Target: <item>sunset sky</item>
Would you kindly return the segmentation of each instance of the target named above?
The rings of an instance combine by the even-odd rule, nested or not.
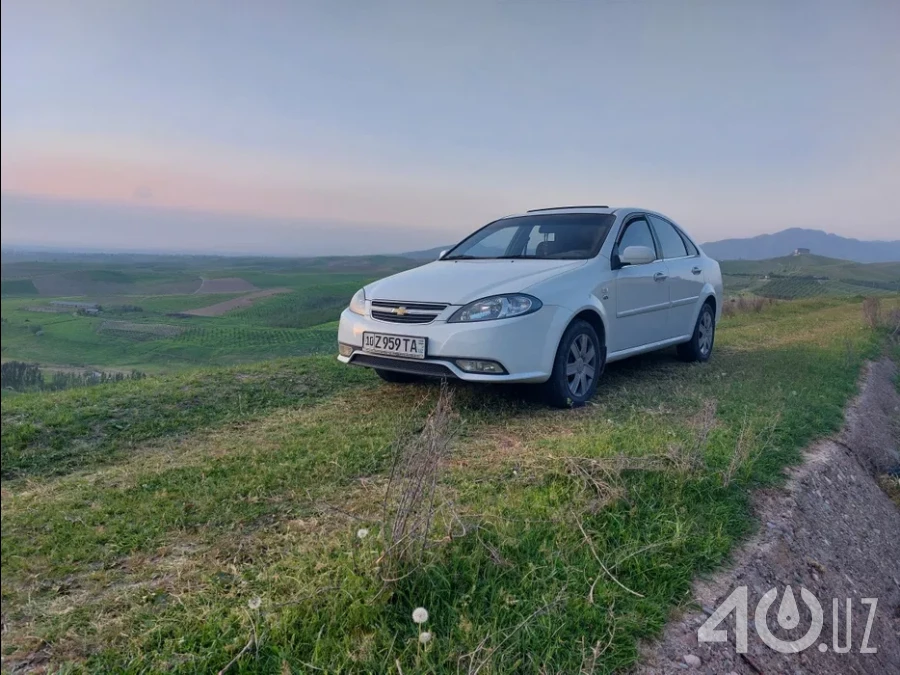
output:
[[[329,1],[3,0],[2,13],[2,243],[121,249],[278,253],[288,255],[401,251],[449,243],[495,217],[529,208],[568,203],[636,204],[667,212],[703,241],[809,226],[863,239],[900,238],[900,3],[895,0],[734,2],[727,0],[523,1],[452,0],[428,2]]]

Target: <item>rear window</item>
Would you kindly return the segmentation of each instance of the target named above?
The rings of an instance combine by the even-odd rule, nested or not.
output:
[[[684,240],[674,226],[667,221],[651,215],[650,217],[657,235],[662,251],[663,258],[668,259],[688,256],[688,252]]]
[[[613,214],[577,213],[529,215],[495,221],[469,236],[448,253],[442,260],[465,259],[585,259],[595,256],[599,251],[615,219]]]

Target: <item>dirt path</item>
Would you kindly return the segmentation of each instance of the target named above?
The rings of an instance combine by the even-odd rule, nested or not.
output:
[[[898,368],[887,359],[867,367],[861,392],[847,411],[845,429],[836,439],[823,441],[808,450],[805,464],[793,471],[785,488],[764,493],[757,504],[762,531],[735,555],[735,567],[694,585],[694,598],[703,611],[688,611],[669,624],[660,643],[643,646],[643,662],[636,672],[647,675],[687,672],[724,674],[775,673],[830,675],[900,673],[900,512],[875,482],[873,475],[897,469],[900,464],[900,396],[892,383]],[[790,642],[803,636],[811,624],[811,615],[801,597],[801,586],[820,600],[824,622],[819,638],[800,653],[781,654],[771,648],[756,634],[754,616],[760,597],[775,586],[779,592],[769,611],[767,623],[775,636]],[[728,641],[698,643],[697,630],[736,587],[748,587],[748,653],[736,654],[734,611],[717,628],[728,629]],[[794,630],[784,630],[776,620],[786,585],[791,585],[799,607],[799,622]],[[843,654],[834,652],[833,598],[839,601],[839,646],[845,645],[846,598],[852,599],[851,651]],[[868,642],[878,653],[860,653],[871,607],[861,602],[862,598],[878,598]]]
[[[280,287],[261,290],[243,295],[243,296],[204,307],[182,312],[182,314],[205,317],[214,317],[219,316],[236,309],[249,307],[257,300],[277,294],[291,292],[289,288]]]

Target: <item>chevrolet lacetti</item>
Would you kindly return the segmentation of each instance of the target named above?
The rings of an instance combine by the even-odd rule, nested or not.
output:
[[[721,268],[671,218],[645,209],[577,206],[534,210],[490,222],[428,264],[376,281],[357,291],[340,317],[339,361],[371,368],[388,382],[408,382],[424,376],[483,382],[542,383],[548,402],[557,406],[581,405],[593,395],[606,363],[675,345],[682,359],[701,362],[710,359],[722,300]]]

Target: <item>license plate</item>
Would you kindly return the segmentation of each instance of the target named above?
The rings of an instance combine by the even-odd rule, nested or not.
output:
[[[402,336],[365,332],[363,336],[363,351],[372,353],[410,358],[424,359],[426,354],[426,338],[422,337]]]

